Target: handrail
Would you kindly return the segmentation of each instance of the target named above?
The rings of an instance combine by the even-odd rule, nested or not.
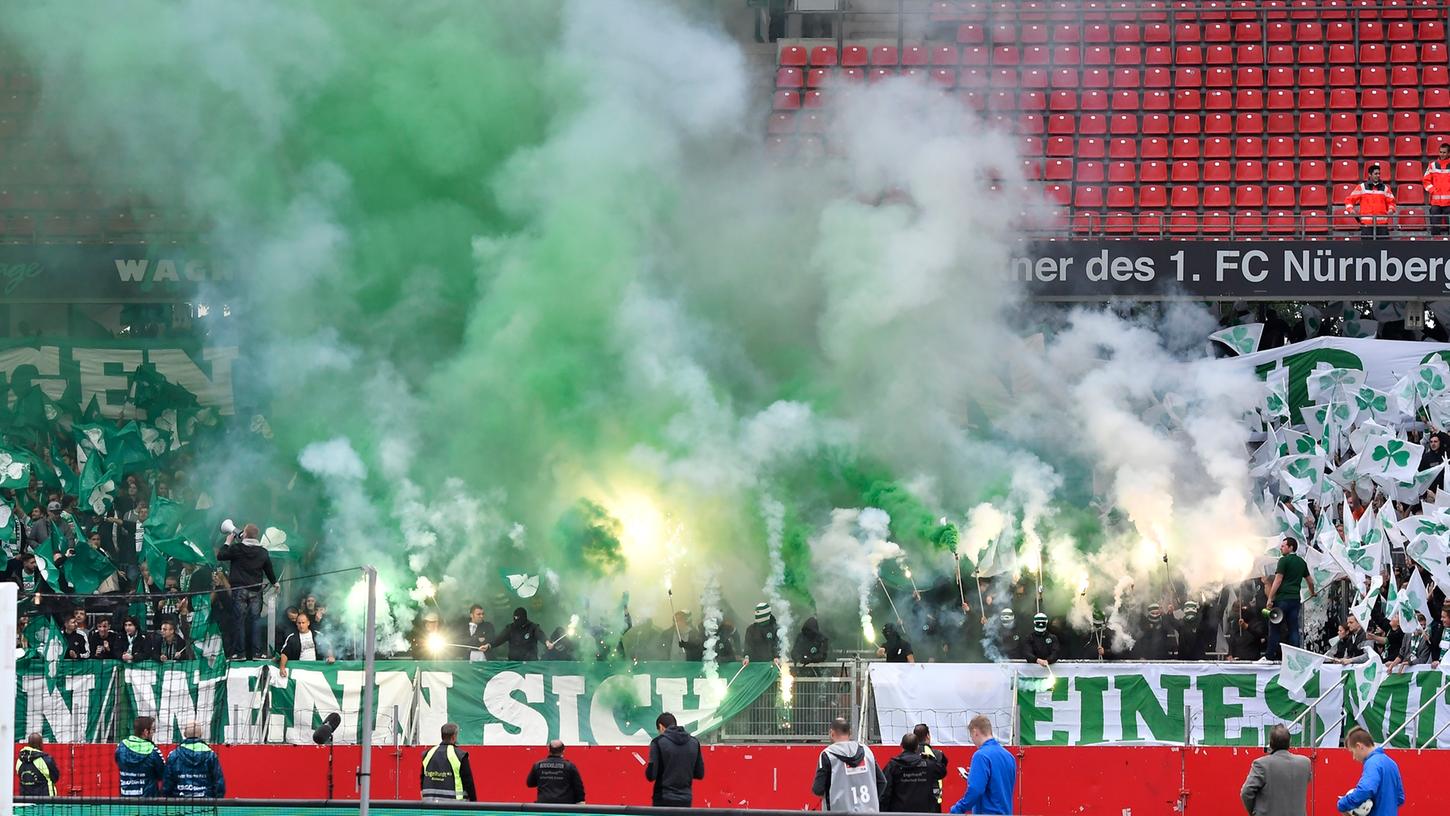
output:
[[[1351,676],[1351,672],[1343,672],[1338,681],[1306,707],[1302,713],[1289,723],[1289,727],[1291,731],[1296,726],[1300,727],[1302,734],[1304,727],[1302,722],[1304,718],[1314,713],[1317,706],[1339,687],[1344,685]]]
[[[1411,723],[1416,721],[1420,715],[1429,707],[1438,702],[1441,695],[1445,687],[1444,686],[1433,695],[1418,709],[1411,715],[1396,729],[1387,736],[1382,742],[1386,745],[1390,745],[1393,739],[1406,729]],[[1412,742],[1412,747],[1420,747],[1415,745]],[[1438,733],[1434,736],[1438,737]]]

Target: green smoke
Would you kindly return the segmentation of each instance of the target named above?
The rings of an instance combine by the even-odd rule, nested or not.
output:
[[[1011,154],[1007,139],[973,132],[922,90],[874,100],[840,136],[853,161],[819,169],[765,164],[758,104],[741,51],[708,21],[687,20],[668,3],[615,0],[483,3],[437,0],[416,3],[139,0],[120,9],[22,4],[0,16],[0,37],[32,65],[44,88],[30,143],[64,143],[107,189],[189,215],[203,225],[209,248],[237,270],[237,287],[204,295],[236,314],[229,332],[253,363],[239,386],[276,431],[271,452],[249,437],[215,462],[251,455],[274,485],[280,512],[316,523],[326,567],[378,562],[390,588],[431,576],[446,604],[488,595],[479,577],[526,560],[552,573],[552,598],[588,597],[603,577],[616,581],[594,609],[611,608],[621,584],[714,570],[736,607],[757,602],[768,567],[760,505],[767,495],[784,504],[781,593],[801,605],[842,603],[819,595],[834,577],[811,574],[811,544],[835,507],[879,506],[892,516],[891,533],[923,569],[948,569],[956,521],[983,496],[1001,496],[1024,446],[968,436],[961,426],[987,373],[999,365],[1000,313],[1017,295],[985,271],[1005,267],[1001,234],[1013,209],[988,196],[993,157]],[[618,503],[643,494],[658,508],[660,540],[642,546]],[[879,204],[896,188],[911,189],[913,206]]]

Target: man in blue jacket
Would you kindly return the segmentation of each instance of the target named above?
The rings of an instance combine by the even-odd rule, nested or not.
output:
[[[115,757],[119,777],[120,797],[156,798],[159,794],[159,784],[162,780],[165,766],[161,753],[152,741],[154,718],[143,716],[134,720],[133,735],[124,739],[117,747]]]
[[[966,813],[1003,815],[1011,813],[1015,789],[1016,765],[1014,757],[994,738],[991,721],[985,716],[979,714],[969,722],[969,736],[977,748],[971,760],[968,776],[968,787],[964,795],[949,811],[954,814]]]
[[[1374,801],[1369,816],[1396,816],[1399,807],[1405,804],[1405,793],[1397,764],[1384,752],[1383,747],[1377,747],[1372,736],[1363,728],[1355,727],[1345,736],[1345,743],[1355,760],[1363,763],[1362,775],[1355,788],[1338,800],[1337,809],[1346,814],[1367,801]]]
[[[190,722],[184,729],[184,740],[172,750],[165,763],[164,788],[166,797],[218,799],[225,797],[225,783],[219,758],[209,745],[201,738],[202,726],[199,722]]]

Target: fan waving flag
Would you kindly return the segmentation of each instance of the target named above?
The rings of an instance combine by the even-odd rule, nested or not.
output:
[[[1408,482],[1415,478],[1416,470],[1421,458],[1423,450],[1422,446],[1395,438],[1379,439],[1359,455],[1360,470],[1379,485],[1392,489],[1402,482]]]
[[[31,459],[28,453],[20,450],[0,447],[0,488],[19,489],[24,489],[29,486],[32,474]]]
[[[111,504],[119,479],[115,468],[103,467],[101,456],[90,456],[86,461],[81,474],[79,484],[79,498],[82,503],[97,515],[104,515]]]
[[[1226,328],[1208,335],[1210,340],[1221,343],[1238,355],[1245,355],[1253,353],[1258,350],[1264,326],[1260,323],[1252,323]]]
[[[1363,652],[1368,658],[1367,662],[1354,665],[1350,671],[1346,684],[1352,693],[1354,711],[1361,714],[1365,708],[1374,698],[1380,686],[1387,676],[1387,671],[1378,655],[1374,649],[1367,649]]]

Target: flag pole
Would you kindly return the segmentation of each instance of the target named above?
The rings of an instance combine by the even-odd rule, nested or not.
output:
[[[960,554],[953,553],[955,564],[956,579],[959,589],[959,594],[964,611],[969,611],[965,597],[961,570],[960,565]]]
[[[899,614],[889,591],[878,573],[878,581],[891,607],[898,624],[904,632],[905,627],[904,622]]]

